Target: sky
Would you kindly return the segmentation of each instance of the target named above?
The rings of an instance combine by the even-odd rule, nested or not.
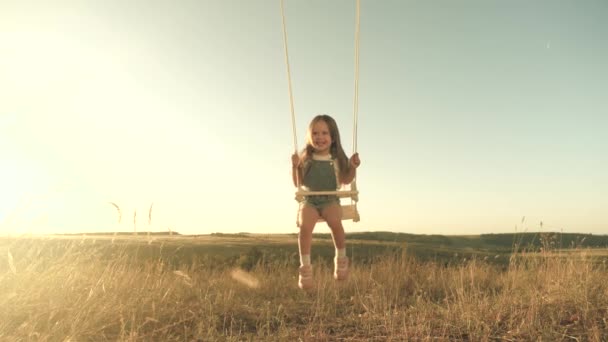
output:
[[[297,208],[289,161],[294,149],[279,0],[29,1],[1,0],[0,9],[0,234],[113,232],[118,231],[176,231],[183,234],[234,233],[295,233]],[[603,0],[475,1],[441,1],[361,0],[360,25],[359,92],[357,147],[362,162],[358,174],[360,223],[345,222],[346,232],[383,230],[419,234],[468,234],[552,231],[608,234],[608,62],[608,2]],[[346,153],[352,154],[353,124],[355,1],[285,0],[285,14],[299,149],[304,146],[308,121],[323,112],[337,119]],[[324,224],[319,223],[315,232],[330,232]]]

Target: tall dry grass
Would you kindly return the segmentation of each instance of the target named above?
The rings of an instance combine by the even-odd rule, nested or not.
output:
[[[256,266],[248,273],[194,262],[176,267],[159,260],[138,260],[132,247],[118,244],[112,254],[103,253],[92,239],[70,241],[33,240],[27,243],[10,242],[0,246],[0,341],[125,341],[304,340],[308,341],[341,340],[355,341],[450,340],[482,341],[495,340],[577,340],[600,341],[608,339],[608,272],[606,265],[584,251],[563,256],[556,253],[514,256],[509,266],[501,267],[478,260],[467,260],[447,266],[442,263],[416,261],[403,254],[384,258],[365,267],[354,264],[349,282],[338,284],[332,279],[330,266],[321,262],[314,263],[316,288],[308,294],[297,288],[296,267],[281,260]]]

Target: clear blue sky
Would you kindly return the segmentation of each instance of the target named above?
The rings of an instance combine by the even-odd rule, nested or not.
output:
[[[176,230],[185,234],[220,232],[295,233],[296,204],[290,177],[290,158],[293,148],[279,1],[212,0],[190,1],[82,1],[26,2],[8,0],[0,3],[0,228],[4,234],[133,230],[133,211],[137,211],[138,230]],[[385,230],[432,234],[473,234],[531,229],[560,230],[569,232],[608,233],[608,101],[608,1],[372,1],[362,0],[358,146],[362,162],[359,177],[361,223],[346,223],[347,231]],[[299,146],[303,146],[306,124],[316,113],[327,113],[337,118],[346,150],[351,152],[355,1],[285,1]],[[116,202],[124,212],[119,226],[115,210],[108,202]],[[150,203],[154,203],[151,227],[147,219]],[[323,224],[316,231],[328,232]]]

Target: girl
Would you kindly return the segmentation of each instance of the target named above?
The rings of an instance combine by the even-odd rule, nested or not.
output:
[[[360,164],[358,152],[348,159],[341,145],[338,127],[334,119],[327,115],[317,115],[311,122],[308,128],[306,146],[300,154],[295,153],[292,157],[292,178],[295,186],[303,185],[304,189],[310,191],[334,191],[342,184],[350,184],[356,176],[356,169]],[[310,255],[313,229],[318,219],[323,218],[327,223],[331,231],[336,253],[334,260],[334,278],[338,280],[345,280],[348,275],[349,262],[346,254],[345,235],[342,223],[342,212],[339,198],[334,195],[316,196],[306,196],[301,203],[300,217],[299,248],[301,265],[299,269],[299,287],[303,289],[310,289],[313,285],[311,260]]]

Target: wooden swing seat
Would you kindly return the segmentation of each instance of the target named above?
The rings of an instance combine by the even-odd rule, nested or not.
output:
[[[342,216],[341,220],[351,220],[354,222],[360,222],[360,216],[357,208],[358,194],[359,193],[356,189],[356,184],[351,184],[351,190],[322,191],[308,191],[300,189],[296,193],[296,200],[300,201],[306,196],[311,196],[334,195],[340,198],[352,198],[351,204],[345,204],[341,205],[342,209]],[[298,212],[297,226],[301,225],[300,224],[300,217]],[[316,222],[325,222],[324,218],[319,218]],[[301,211],[301,205],[300,208]]]

